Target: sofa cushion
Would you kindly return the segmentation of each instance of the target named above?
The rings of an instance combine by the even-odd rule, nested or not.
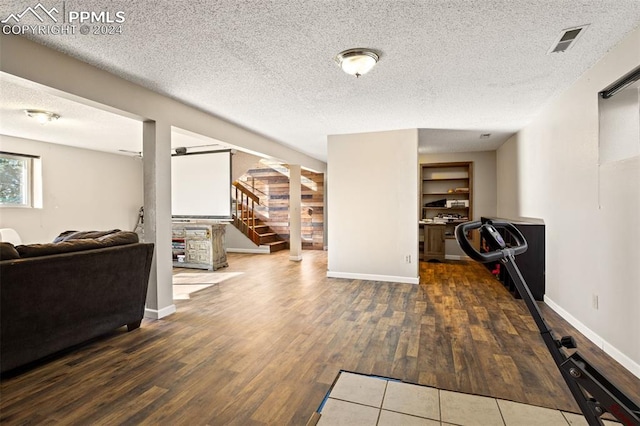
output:
[[[112,230],[110,231],[86,231],[81,232],[73,231],[68,231],[78,235],[82,234],[83,238],[78,238],[74,237],[71,239],[53,243],[20,245],[15,247],[20,257],[29,257],[48,256],[54,254],[69,253],[78,251],[117,246],[136,243],[139,241],[138,236],[135,232],[129,231]],[[67,234],[64,231],[61,235]]]
[[[95,231],[95,234],[103,233],[105,235],[95,238],[72,239],[67,241],[41,244],[20,245],[15,248],[21,257],[26,258],[43,256],[87,250],[130,244],[139,242],[139,238],[137,233],[130,231],[118,231],[107,234],[101,231]]]
[[[4,260],[19,259],[20,255],[13,244],[6,242],[0,242],[0,260]]]
[[[62,233],[52,241],[55,243],[73,240],[82,239],[96,239],[101,237],[119,232],[123,232],[119,229],[114,229],[106,231],[66,231]]]
[[[21,245],[17,246],[16,249],[22,258],[26,258],[44,256],[72,252],[101,248],[103,245],[98,241],[90,239],[81,239],[83,240],[64,241],[66,242],[37,244]]]

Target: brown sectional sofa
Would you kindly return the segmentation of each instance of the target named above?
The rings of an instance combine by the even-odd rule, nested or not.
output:
[[[65,232],[54,243],[13,246],[9,243],[0,243],[0,372],[4,372],[74,346],[118,328],[126,325],[130,331],[139,327],[144,314],[144,308],[154,246],[148,243],[139,243],[136,233],[124,231],[113,230],[98,232]]]

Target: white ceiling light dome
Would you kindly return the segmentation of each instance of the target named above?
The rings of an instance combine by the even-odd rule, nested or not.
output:
[[[346,73],[358,77],[367,73],[375,66],[379,59],[379,55],[376,53],[368,49],[358,48],[353,49],[349,49],[339,53],[335,59],[336,61]]]

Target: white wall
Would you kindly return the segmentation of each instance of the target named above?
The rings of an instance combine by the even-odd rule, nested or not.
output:
[[[600,164],[629,158],[640,155],[640,90],[634,86],[621,91],[611,98],[605,99],[599,99],[600,127],[599,160]]]
[[[383,132],[328,136],[328,176],[327,197],[330,202],[328,206],[328,277],[355,278],[386,281],[418,283],[418,133],[416,129]],[[405,261],[406,256],[411,256],[411,264]]]
[[[598,165],[598,92],[637,66],[640,61],[640,30],[636,30],[579,79],[573,86],[549,104],[534,121],[498,150],[498,216],[542,218],[546,225],[546,294],[545,301],[633,373],[640,377],[640,247],[640,157]],[[592,303],[593,295],[598,295],[599,307],[595,309]]]
[[[257,166],[261,158],[261,157],[244,152],[238,150],[232,157],[232,170],[231,177],[232,181],[236,181],[243,175],[251,168]]]
[[[233,224],[226,224],[225,241],[224,247],[227,252],[262,254],[269,254],[271,250],[266,246],[259,246],[254,243],[244,234],[233,225]]]
[[[142,162],[136,158],[0,135],[0,149],[4,151],[41,156],[43,180],[43,208],[34,209],[18,208],[0,208],[0,227],[16,228],[24,244],[50,242],[60,233],[66,230],[104,230],[117,228],[125,230],[133,230],[137,221],[138,211],[143,204],[143,189]]]
[[[518,162],[519,155],[518,150],[518,134],[515,134],[496,151],[496,198],[497,196],[496,210],[498,215],[505,218],[517,219],[519,214],[519,185]]]

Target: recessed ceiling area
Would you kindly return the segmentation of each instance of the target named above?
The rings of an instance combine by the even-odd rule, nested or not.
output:
[[[51,143],[117,154],[139,156],[142,151],[142,121],[134,119],[59,96],[37,84],[0,73],[0,91],[2,98],[0,105],[0,134]],[[191,152],[202,150],[238,149],[221,141],[176,128],[172,128],[171,148],[183,147],[190,148]],[[45,110],[59,115],[60,119],[41,124],[24,112],[30,109]]]
[[[486,132],[474,130],[431,129],[419,129],[419,154],[432,154],[462,152],[493,151],[500,147],[513,133],[496,131],[492,132]]]
[[[58,96],[33,83],[8,76],[0,72],[0,91],[2,98],[0,105],[0,134],[46,142],[114,153],[119,150],[140,151],[142,147],[142,122],[109,112]],[[44,124],[39,123],[25,114],[25,109],[33,109],[50,111],[61,116],[58,120]]]
[[[421,152],[448,152],[492,150],[526,125],[549,101],[564,91],[640,23],[640,3],[636,0],[586,0],[533,2],[522,0],[452,1],[330,0],[303,2],[257,0],[249,2],[230,0],[176,2],[65,0],[66,9],[122,11],[126,17],[119,35],[28,35],[33,40],[150,89],[253,130],[318,159],[325,160],[327,135],[415,128],[436,130],[420,144]],[[335,62],[336,55],[346,49],[367,47],[379,54],[379,61],[371,71],[358,78],[345,74]],[[568,51],[551,55],[546,53],[564,29],[588,25]],[[0,18],[24,10],[24,1],[5,0],[0,6]],[[490,139],[477,139],[483,133],[492,133]],[[60,108],[50,108],[59,114],[66,118]]]

